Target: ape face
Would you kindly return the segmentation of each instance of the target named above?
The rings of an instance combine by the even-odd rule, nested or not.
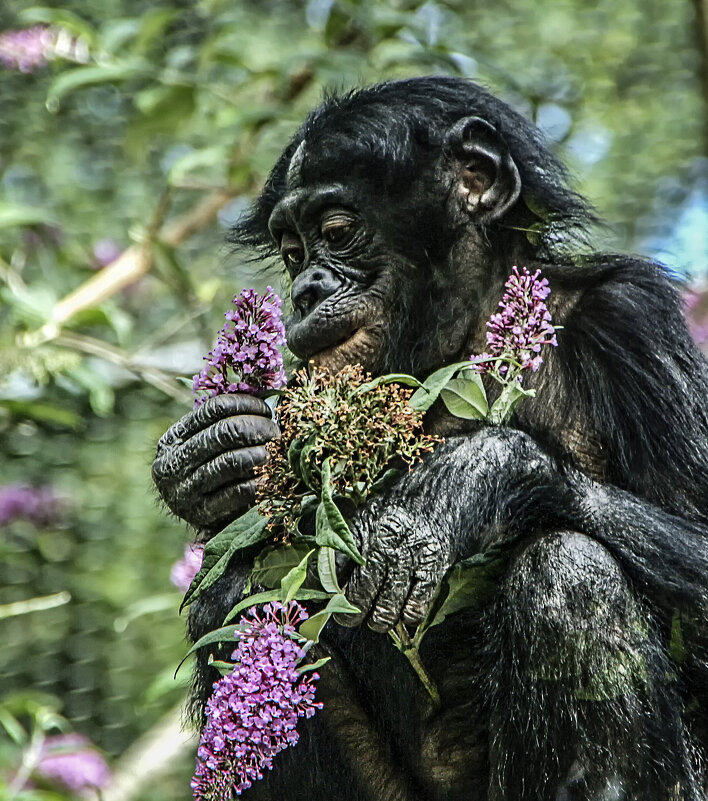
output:
[[[391,336],[386,313],[394,294],[392,263],[396,261],[396,254],[388,252],[373,222],[359,201],[361,194],[340,184],[321,184],[313,187],[302,187],[289,192],[277,203],[270,217],[269,229],[292,281],[291,297],[295,315],[288,323],[288,344],[292,351],[303,360],[314,361],[317,366],[335,372],[346,364],[359,362],[368,370],[379,370]]]
[[[402,371],[420,374],[484,347],[484,320],[494,308],[512,264],[532,266],[540,254],[547,261],[554,259],[553,244],[589,218],[585,203],[567,188],[565,168],[548,152],[533,125],[485,91],[463,80],[430,78],[384,84],[328,100],[310,115],[276,164],[256,205],[231,233],[234,243],[279,253],[292,281],[293,316],[287,326],[290,349],[301,359],[334,371],[354,361],[373,373]],[[546,235],[553,220],[553,237]]]
[[[489,311],[488,297],[497,296],[506,271],[493,259],[488,225],[501,217],[519,196],[518,171],[493,127],[478,118],[466,117],[453,123],[439,143],[426,142],[414,149],[414,169],[382,168],[375,156],[340,131],[330,133],[325,143],[302,139],[288,163],[284,186],[268,217],[268,231],[292,280],[291,296],[294,314],[287,327],[289,348],[300,358],[333,372],[347,364],[360,363],[368,371],[425,369],[468,355],[473,328],[481,314]]]

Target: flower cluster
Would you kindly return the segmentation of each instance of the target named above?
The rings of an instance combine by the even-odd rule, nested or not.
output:
[[[38,778],[59,786],[73,794],[95,797],[94,791],[106,787],[110,781],[112,775],[104,758],[92,745],[88,739],[78,734],[66,734],[48,737],[43,743],[36,774]]]
[[[263,778],[263,771],[272,769],[273,756],[298,742],[297,722],[300,717],[310,718],[323,704],[314,702],[315,682],[319,677],[316,672],[305,678],[298,673],[297,666],[305,657],[306,651],[296,640],[295,625],[307,618],[307,613],[295,600],[286,605],[280,603],[266,604],[260,617],[255,608],[249,610],[250,617],[242,616],[238,645],[232,656],[235,665],[234,670],[217,681],[206,707],[206,724],[203,730],[197,755],[197,766],[191,786],[198,801],[229,801],[235,792],[238,796],[255,781]]]
[[[281,349],[285,344],[285,331],[282,321],[281,300],[269,286],[264,296],[251,289],[243,291],[232,300],[236,309],[225,312],[227,322],[218,335],[215,347],[205,358],[207,365],[193,379],[194,393],[207,392],[195,398],[195,408],[210,396],[237,392],[254,393],[262,390],[282,388],[286,382]]]
[[[5,68],[18,70],[26,73],[30,73],[44,66],[51,55],[55,38],[55,34],[48,28],[42,25],[38,25],[27,29],[19,30],[9,30],[0,34],[0,61]]]
[[[185,593],[201,568],[203,560],[204,550],[204,546],[197,542],[186,545],[183,558],[173,564],[170,574],[170,580],[172,584]]]
[[[708,344],[708,292],[705,287],[701,288],[695,287],[684,290],[683,296],[685,307],[685,313],[690,332],[697,344],[705,349]]]
[[[477,358],[485,359],[474,366],[478,372],[491,374],[504,383],[515,380],[522,370],[537,371],[543,360],[540,351],[542,345],[557,345],[555,329],[551,322],[551,316],[544,302],[551,292],[546,278],[540,278],[541,273],[538,269],[532,276],[524,266],[521,273],[515,265],[505,285],[506,290],[499,305],[501,311],[491,316],[487,324],[488,330],[486,337],[489,350]]]
[[[257,487],[258,510],[270,520],[269,526],[287,536],[297,532],[297,522],[301,512],[301,500],[313,490],[319,491],[321,466],[326,458],[331,458],[333,488],[339,496],[363,500],[376,480],[392,459],[397,458],[410,465],[432,449],[438,438],[422,434],[422,414],[407,404],[411,391],[393,383],[375,385],[362,392],[362,385],[371,378],[359,365],[345,367],[334,376],[322,370],[298,371],[277,408],[282,437],[267,445],[270,459],[256,471],[260,477]],[[296,440],[304,449],[309,488],[302,481],[303,469],[294,467],[292,456]]]
[[[0,487],[0,526],[7,525],[18,519],[27,520],[40,527],[50,525],[57,520],[60,515],[60,502],[51,487],[47,486],[36,487],[24,484],[10,484]]]

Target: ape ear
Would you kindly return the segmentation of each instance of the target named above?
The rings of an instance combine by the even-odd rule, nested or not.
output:
[[[493,125],[478,117],[465,117],[453,125],[446,135],[444,145],[445,151],[457,165],[458,173],[457,183],[459,192],[469,213],[479,222],[486,223],[499,219],[517,200],[521,191],[521,182],[518,170],[505,143]]]

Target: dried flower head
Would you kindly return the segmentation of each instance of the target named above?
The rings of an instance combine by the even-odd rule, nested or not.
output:
[[[319,492],[322,462],[329,457],[332,468],[332,482],[335,492],[341,496],[363,499],[384,468],[396,457],[410,465],[430,451],[438,439],[424,434],[422,428],[422,414],[407,404],[411,391],[394,384],[378,385],[362,391],[362,385],[371,379],[359,365],[346,367],[335,375],[314,368],[309,375],[304,371],[298,371],[277,408],[282,438],[268,444],[269,461],[256,471],[260,474],[257,499],[261,513],[270,518],[270,527],[287,535],[296,533],[302,497],[314,490]],[[310,490],[304,484],[291,463],[293,451],[299,448],[309,454],[305,460],[310,479]]]
[[[522,370],[537,371],[543,360],[540,352],[543,345],[557,346],[555,329],[551,322],[551,316],[544,302],[551,292],[546,278],[540,278],[541,271],[537,270],[532,276],[524,266],[521,273],[515,265],[505,285],[505,292],[499,305],[501,311],[492,315],[487,323],[488,331],[486,335],[488,350],[480,357],[487,360],[474,365],[478,372],[491,374],[504,383],[515,380]]]
[[[205,357],[207,364],[193,379],[194,393],[206,392],[195,399],[195,408],[207,399],[217,395],[237,392],[254,393],[262,390],[277,389],[285,385],[286,381],[281,350],[285,343],[285,331],[282,321],[281,300],[269,286],[264,296],[251,289],[244,290],[233,298],[235,309],[225,312],[227,322],[219,333],[214,349]]]
[[[314,702],[315,684],[319,674],[299,675],[297,668],[307,652],[296,640],[295,625],[308,618],[307,612],[294,600],[287,605],[276,603],[264,605],[261,617],[254,607],[241,620],[243,629],[239,634],[239,643],[231,658],[235,663],[234,670],[217,681],[206,707],[206,722],[198,749],[196,770],[191,785],[197,801],[228,801],[263,777],[263,771],[272,769],[273,756],[298,742],[297,722],[300,717],[310,718],[323,704]]]

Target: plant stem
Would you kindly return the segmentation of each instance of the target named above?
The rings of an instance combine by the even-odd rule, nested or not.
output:
[[[423,684],[431,699],[435,708],[439,708],[441,703],[439,692],[435,683],[428,673],[421,660],[419,651],[417,645],[412,642],[405,627],[402,623],[397,623],[395,630],[390,630],[389,634],[393,640],[396,646],[406,657]]]

